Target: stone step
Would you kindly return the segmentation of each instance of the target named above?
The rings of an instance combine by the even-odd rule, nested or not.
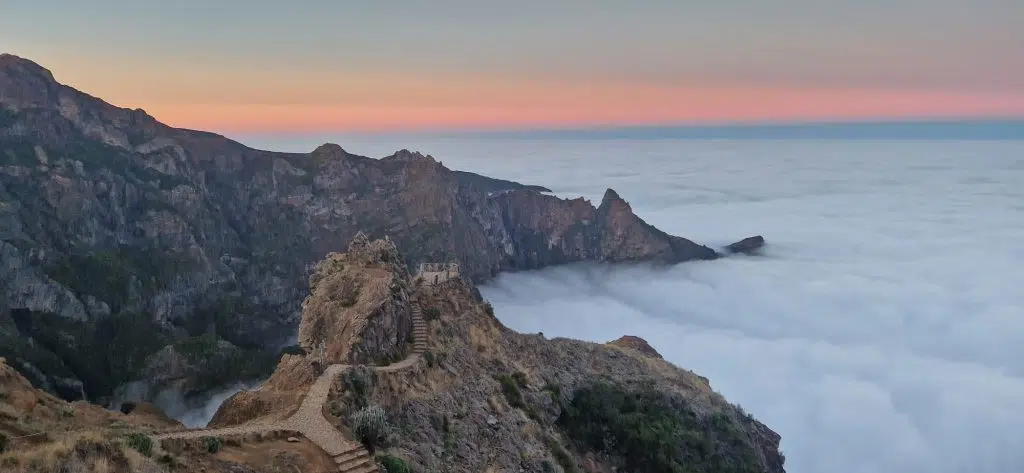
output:
[[[365,465],[357,469],[345,470],[338,470],[345,473],[375,473],[379,471],[375,462],[371,462],[369,465]]]
[[[341,464],[363,456],[367,456],[368,452],[361,446],[357,446],[346,451],[334,457],[335,464]]]
[[[372,463],[373,459],[369,456],[368,452],[364,456],[356,458],[347,462],[339,464],[339,471],[350,471],[358,469]]]

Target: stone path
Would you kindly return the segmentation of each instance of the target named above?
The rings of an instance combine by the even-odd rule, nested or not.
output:
[[[223,436],[242,435],[262,432],[286,430],[299,432],[330,455],[338,466],[338,472],[359,473],[370,473],[379,471],[371,454],[358,442],[347,438],[323,417],[322,411],[330,393],[330,389],[336,377],[354,365],[335,364],[327,367],[310,388],[296,413],[284,421],[256,423],[240,426],[215,429],[205,429],[168,433],[154,436],[155,440],[178,439],[192,439],[210,436]],[[378,372],[395,372],[415,366],[419,363],[426,348],[427,327],[419,305],[414,303],[412,309],[413,331],[413,348],[411,353],[403,360],[390,365],[371,368]]]

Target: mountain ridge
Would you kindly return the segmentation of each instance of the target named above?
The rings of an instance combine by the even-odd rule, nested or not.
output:
[[[628,203],[611,190],[597,207],[583,199],[563,199],[543,193],[541,188],[447,169],[432,157],[403,149],[379,160],[352,154],[335,144],[324,144],[309,153],[286,153],[258,150],[217,134],[166,126],[142,110],[121,108],[57,82],[49,70],[26,59],[8,54],[0,57],[0,285],[0,352],[37,384],[64,396],[106,400],[131,388],[147,401],[170,389],[187,397],[233,380],[210,376],[209,360],[219,360],[239,375],[256,376],[269,370],[277,348],[291,343],[311,270],[328,252],[341,250],[358,231],[376,238],[388,236],[399,246],[409,268],[423,262],[459,262],[464,276],[481,283],[501,271],[525,270],[578,261],[674,263],[719,257],[711,248],[659,231],[634,214]],[[153,371],[164,374],[158,380],[138,378]]]

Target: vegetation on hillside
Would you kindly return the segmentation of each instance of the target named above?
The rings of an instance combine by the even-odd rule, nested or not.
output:
[[[597,383],[577,391],[558,419],[558,424],[579,449],[619,458],[625,471],[660,473],[754,473],[762,471],[753,446],[736,420],[724,413],[716,413],[706,417],[698,416],[683,400],[649,387],[630,388],[604,383]]]

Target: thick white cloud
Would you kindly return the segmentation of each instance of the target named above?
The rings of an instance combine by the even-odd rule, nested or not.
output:
[[[670,361],[710,377],[712,386],[780,432],[791,473],[1024,472],[1024,188],[1024,143],[784,142],[523,142],[441,142],[436,153],[451,165],[559,187],[556,191],[598,199],[604,187],[615,187],[649,223],[702,242],[721,244],[760,232],[770,241],[766,255],[680,265],[669,269],[583,265],[502,276],[483,289],[502,321],[520,331],[604,341],[626,334],[643,336]],[[473,156],[519,156],[502,162]]]

